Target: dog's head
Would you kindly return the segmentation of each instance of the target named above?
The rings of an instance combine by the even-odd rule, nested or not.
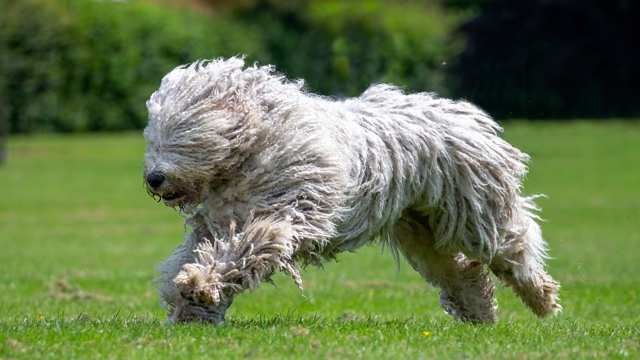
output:
[[[224,60],[202,61],[176,68],[164,77],[160,87],[147,102],[149,121],[144,133],[146,144],[144,181],[150,194],[163,200],[169,206],[181,206],[200,203],[205,199],[209,190],[215,183],[232,179],[236,170],[250,155],[251,151],[259,151],[256,142],[265,137],[264,119],[268,106],[263,100],[263,90],[273,84],[283,84],[282,78],[273,75],[271,67],[244,67],[244,60],[237,58]]]

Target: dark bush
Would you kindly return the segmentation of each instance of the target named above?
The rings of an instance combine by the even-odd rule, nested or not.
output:
[[[640,49],[636,35],[640,16],[640,2],[631,0],[613,0],[605,2],[593,0],[470,1],[446,0],[452,5],[473,5],[480,10],[478,16],[463,26],[460,31],[469,41],[451,72],[457,80],[454,93],[472,100],[499,117],[551,118],[640,116],[640,102],[637,94],[640,81]]]
[[[145,2],[16,0],[0,1],[0,124],[8,123],[12,132],[122,130],[142,127],[146,121],[145,100],[158,85],[162,75],[177,65],[197,59],[246,53],[251,58],[269,59],[263,50],[256,31],[246,25],[241,26],[222,17],[199,15],[190,11],[162,7]]]

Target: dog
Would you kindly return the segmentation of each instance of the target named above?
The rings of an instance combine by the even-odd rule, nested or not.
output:
[[[335,99],[314,95],[303,90],[303,81],[289,81],[270,66],[246,66],[242,57],[194,62],[174,69],[163,78],[160,86],[147,101],[149,120],[144,132],[146,143],[144,177],[148,193],[171,207],[179,208],[188,229],[183,242],[159,268],[159,290],[171,322],[202,321],[218,324],[224,322],[224,316],[235,295],[254,288],[280,270],[288,274],[302,288],[299,266],[319,263],[372,242],[388,245],[396,256],[403,255],[414,270],[441,291],[440,302],[446,312],[458,320],[475,323],[496,322],[496,303],[491,272],[508,285],[537,316],[559,313],[558,284],[545,270],[546,246],[541,234],[534,196],[522,196],[522,180],[527,171],[528,156],[499,137],[502,129],[489,115],[468,102],[445,99],[430,93],[405,94],[398,87],[382,84],[371,86],[357,98]]]

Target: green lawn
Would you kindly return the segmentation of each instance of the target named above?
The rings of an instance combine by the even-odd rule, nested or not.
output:
[[[180,240],[184,230],[178,213],[155,203],[143,190],[141,172],[143,144],[140,134],[112,135],[17,137],[9,141],[9,161],[0,168],[0,358],[153,358],[232,357],[265,358],[298,357],[339,358],[527,358],[640,357],[640,123],[599,124],[579,122],[567,124],[541,124],[517,123],[507,126],[506,137],[532,155],[531,172],[526,185],[527,193],[546,193],[549,197],[540,201],[546,221],[543,226],[551,251],[550,271],[563,285],[561,294],[564,311],[559,317],[538,321],[504,286],[499,288],[500,322],[494,326],[473,326],[454,322],[439,309],[437,291],[429,287],[403,262],[397,270],[390,254],[375,247],[362,248],[357,254],[342,254],[338,262],[305,271],[305,291],[300,293],[284,275],[275,277],[276,286],[265,285],[253,293],[239,295],[227,316],[229,323],[220,327],[197,325],[166,326],[153,283],[156,266]]]

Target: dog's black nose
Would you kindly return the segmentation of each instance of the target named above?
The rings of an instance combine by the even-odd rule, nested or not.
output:
[[[148,183],[151,188],[156,189],[165,181],[165,176],[160,172],[155,171],[150,173],[149,173],[146,178],[147,183]]]

